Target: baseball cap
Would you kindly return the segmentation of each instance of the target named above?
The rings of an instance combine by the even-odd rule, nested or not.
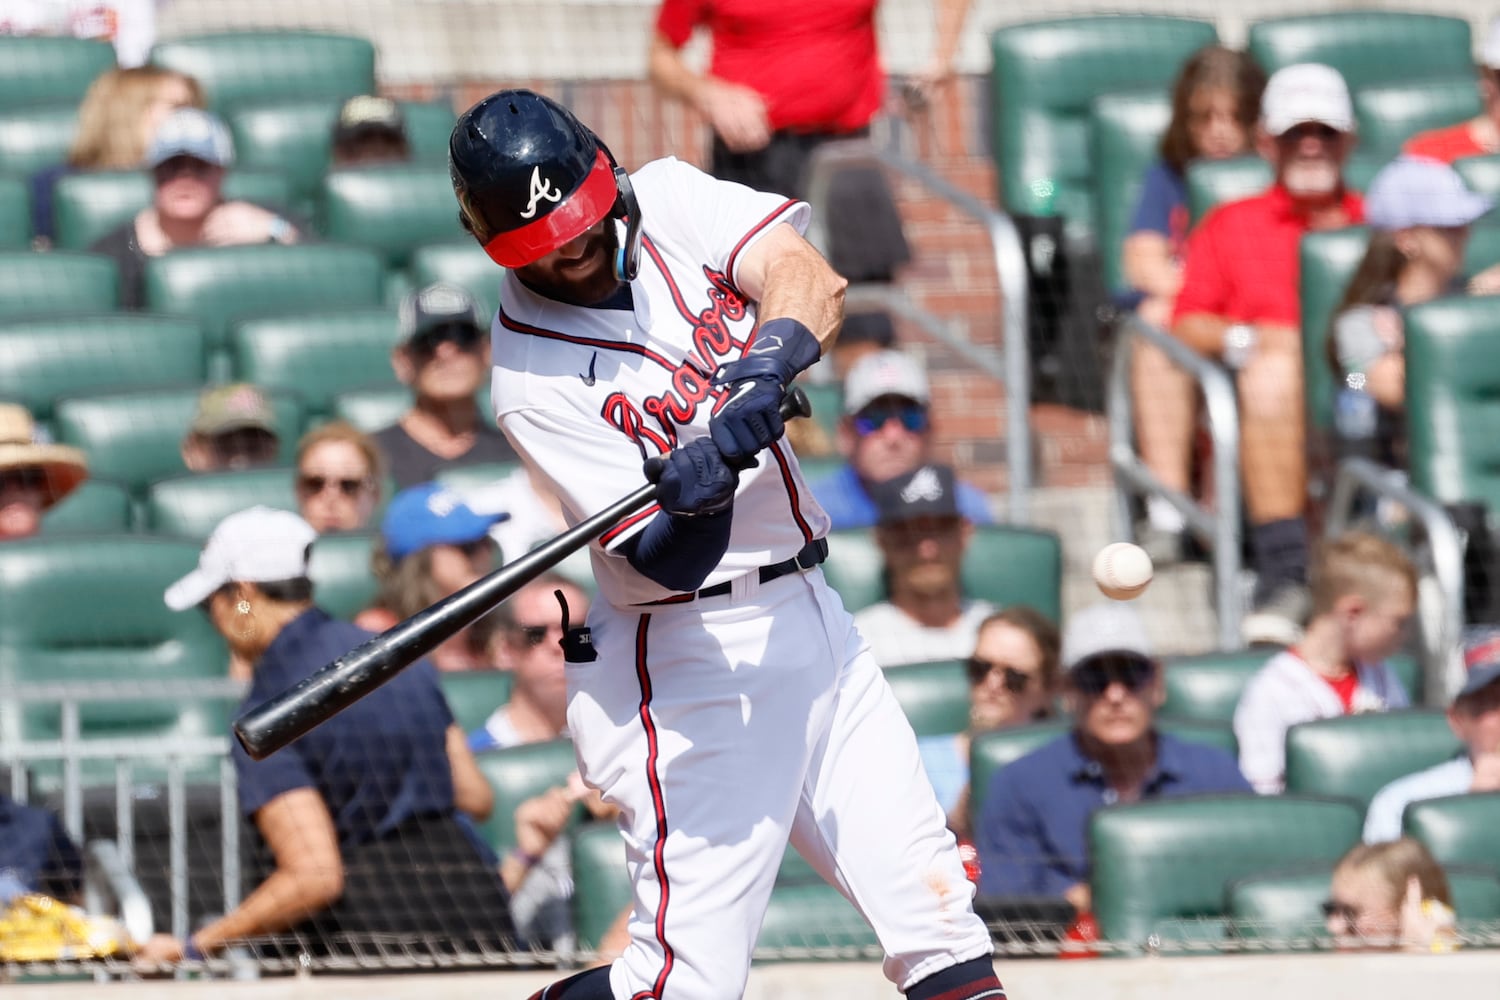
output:
[[[1101,602],[1082,609],[1069,618],[1061,642],[1061,659],[1065,670],[1072,671],[1085,661],[1102,654],[1132,654],[1147,659],[1153,658],[1143,619],[1130,606],[1121,602]]]
[[[227,128],[217,116],[197,108],[185,107],[171,112],[159,126],[148,148],[145,160],[147,167],[154,168],[176,156],[187,156],[221,167],[231,166],[234,156],[233,141]]]
[[[502,512],[477,513],[453,490],[434,481],[403,490],[393,498],[382,521],[381,531],[387,553],[394,560],[399,560],[429,547],[442,544],[464,544],[484,539],[493,525],[509,518],[510,514]]]
[[[920,517],[957,517],[960,513],[956,498],[956,478],[953,468],[929,463],[908,474],[871,485],[869,492],[877,512],[877,524],[895,523]]]
[[[1299,124],[1313,122],[1325,124],[1341,132],[1355,132],[1356,126],[1350,94],[1346,83],[1338,71],[1329,66],[1317,63],[1301,63],[1283,67],[1270,77],[1263,93],[1261,105],[1261,124],[1270,135],[1279,136]]]
[[[898,351],[890,350],[869,354],[859,359],[846,374],[844,385],[844,407],[847,414],[857,413],[881,396],[892,395],[905,397],[925,406],[930,402],[930,389],[925,373],[910,357]]]
[[[1500,680],[1500,629],[1488,628],[1479,631],[1465,641],[1463,653],[1466,676],[1464,683],[1455,696],[1457,698],[1473,694],[1493,683]]]
[[[275,413],[265,396],[254,385],[247,383],[232,383],[205,390],[199,397],[197,408],[190,424],[191,432],[210,437],[242,429],[259,429],[276,435]]]
[[[1470,190],[1457,172],[1447,164],[1424,158],[1402,157],[1384,166],[1371,181],[1365,197],[1366,218],[1370,225],[1383,230],[1396,230],[1414,226],[1452,227],[1469,225],[1494,207],[1491,199]]]
[[[308,550],[317,536],[313,528],[297,514],[264,506],[255,506],[225,517],[216,527],[202,550],[197,567],[167,588],[164,595],[165,604],[174,611],[182,611],[200,604],[221,587],[232,582],[268,582],[290,580],[307,576]]]
[[[341,107],[333,131],[333,142],[338,143],[346,141],[367,132],[386,132],[402,139],[406,137],[405,119],[398,104],[389,98],[373,95],[359,95],[346,100]]]
[[[439,281],[406,294],[399,308],[399,330],[402,343],[408,343],[414,338],[434,328],[451,324],[471,325],[482,331],[488,330],[488,325],[478,304],[471,294],[461,286]]]

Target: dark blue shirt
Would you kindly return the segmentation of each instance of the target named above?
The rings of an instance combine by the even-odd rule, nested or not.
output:
[[[1164,160],[1158,160],[1149,167],[1143,178],[1142,189],[1126,234],[1153,232],[1167,238],[1173,255],[1180,258],[1184,252],[1190,223],[1187,186],[1184,176],[1171,168]],[[1138,290],[1132,288],[1116,289],[1117,300],[1131,308],[1135,307],[1143,296]]]
[[[1083,753],[1072,732],[1003,767],[992,778],[974,836],[982,871],[979,892],[985,895],[1061,896],[1068,887],[1088,879],[1090,868],[1085,844],[1089,819],[1098,808],[1114,803],[1115,793],[1107,786],[1102,768]],[[1142,799],[1167,798],[1203,793],[1252,792],[1234,757],[1219,748],[1189,743],[1158,732],[1156,765],[1145,781]]]
[[[446,751],[446,730],[454,722],[431,664],[424,660],[410,667],[284,749],[257,763],[235,742],[233,746],[241,811],[248,817],[281,794],[300,788],[313,788],[322,796],[333,818],[341,846],[350,847],[385,835],[410,818],[454,813],[452,774]],[[365,641],[372,634],[313,607],[287,625],[258,660],[243,710],[259,705]]]
[[[80,892],[83,866],[79,850],[65,831],[57,815],[49,810],[22,805],[0,792],[0,904],[8,891],[42,892],[68,901]]]
[[[863,528],[875,526],[878,516],[878,512],[863,483],[851,465],[846,464],[835,472],[817,481],[808,484],[816,499],[832,520],[832,529]],[[956,487],[956,499],[960,513],[974,525],[987,525],[995,522],[985,494],[974,486],[960,481]]]

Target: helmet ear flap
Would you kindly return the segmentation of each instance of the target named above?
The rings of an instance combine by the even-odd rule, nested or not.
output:
[[[616,278],[626,282],[633,281],[638,274],[641,250],[640,209],[628,173],[622,168],[615,164],[614,177],[618,194],[611,214],[623,222],[623,233],[620,238],[614,267]]]

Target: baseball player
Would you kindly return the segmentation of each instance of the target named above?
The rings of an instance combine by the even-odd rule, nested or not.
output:
[[[500,427],[578,522],[653,479],[658,503],[601,535],[590,550],[600,595],[587,616],[592,643],[565,642],[569,724],[584,779],[619,809],[635,899],[629,946],[614,964],[555,983],[533,1000],[722,1000],[742,995],[761,920],[788,840],[865,915],[886,951],[885,973],[909,998],[1003,998],[992,967],[990,937],[971,907],[972,887],[920,762],[914,735],[846,610],[821,573],[828,519],[809,494],[777,408],[794,376],[817,360],[841,324],[843,282],[802,237],[809,206],[721,181],[668,157],[628,175],[594,134],[559,104],[527,90],[493,93],[461,117],[452,133],[449,162],[463,222],[505,273],[493,332],[493,395]]]

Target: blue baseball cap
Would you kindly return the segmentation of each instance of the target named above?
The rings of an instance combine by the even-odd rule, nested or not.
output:
[[[145,161],[148,168],[154,168],[175,157],[186,156],[220,167],[227,167],[232,164],[234,156],[233,142],[229,130],[217,116],[197,108],[185,107],[171,112],[160,124],[147,150]]]
[[[1415,157],[1403,157],[1392,162],[1380,170],[1371,182],[1365,197],[1366,218],[1371,226],[1384,230],[1397,230],[1417,226],[1450,227],[1467,226],[1491,210],[1493,201],[1469,189],[1459,174],[1449,165],[1430,159]]]
[[[483,539],[493,525],[508,519],[510,515],[504,512],[481,514],[472,510],[457,492],[436,482],[429,482],[403,490],[395,495],[388,507],[381,524],[381,531],[387,552],[393,560],[399,560],[429,547],[442,544],[462,545]]]

